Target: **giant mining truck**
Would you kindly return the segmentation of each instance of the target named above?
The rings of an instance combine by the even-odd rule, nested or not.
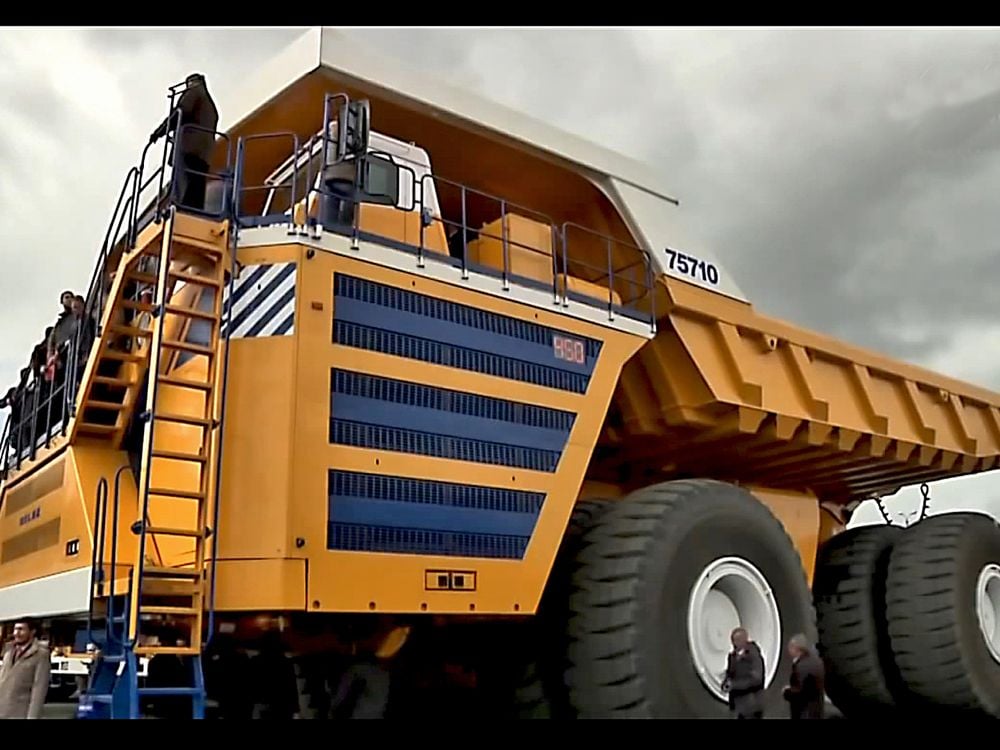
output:
[[[732,628],[744,626],[763,654],[766,710],[778,711],[791,669],[785,643],[800,632],[819,645],[831,699],[848,717],[919,711],[1000,716],[1000,530],[992,518],[974,513],[935,513],[903,528],[889,523],[846,529],[852,510],[911,485],[994,469],[1000,464],[1000,395],[759,314],[714,254],[678,243],[679,205],[650,170],[620,155],[410,69],[329,29],[311,30],[227,96],[202,199],[190,206],[177,190],[185,164],[169,154],[186,128],[171,88],[172,136],[147,147],[125,179],[92,275],[85,312],[93,336],[71,335],[58,375],[29,385],[5,436],[0,531],[0,621],[37,617],[54,648],[94,656],[80,715],[136,718],[148,696],[176,696],[201,718],[209,691],[202,664],[220,637],[250,652],[271,637],[298,666],[303,707],[321,705],[343,670],[362,660],[392,676],[389,716],[463,700],[464,711],[538,717],[720,717],[728,714],[724,675]],[[142,664],[171,656],[189,666],[178,684],[144,684]]]

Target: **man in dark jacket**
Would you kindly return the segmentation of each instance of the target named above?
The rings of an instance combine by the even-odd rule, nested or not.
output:
[[[251,670],[257,682],[255,688],[256,702],[259,707],[259,718],[264,719],[289,720],[297,717],[299,710],[298,685],[293,662],[286,656],[280,633],[276,631],[267,631],[262,637],[259,653],[251,661]]]
[[[220,718],[239,720],[251,719],[253,715],[253,676],[248,655],[238,648],[234,638],[225,634],[219,634],[213,640],[206,654],[208,658],[206,665],[205,678],[208,697],[217,700]]]
[[[758,645],[750,640],[745,629],[737,627],[731,634],[733,649],[728,656],[727,661],[726,676],[722,688],[728,692],[730,709],[738,719],[763,719],[762,695],[764,688],[764,661]]]
[[[203,74],[195,73],[186,78],[186,87],[176,104],[176,108],[152,134],[150,138],[151,143],[173,130],[176,140],[175,151],[179,158],[171,157],[171,163],[177,171],[176,182],[178,201],[181,205],[198,210],[204,210],[206,187],[206,176],[210,168],[209,162],[215,141],[215,132],[218,126],[218,110],[209,92]],[[176,110],[181,116],[177,123]],[[181,135],[176,134],[179,127]]]
[[[801,634],[793,637],[789,643],[789,653],[793,660],[789,686],[784,689],[784,696],[790,706],[790,719],[823,719],[825,703],[825,672],[823,662],[813,651],[807,638]]]

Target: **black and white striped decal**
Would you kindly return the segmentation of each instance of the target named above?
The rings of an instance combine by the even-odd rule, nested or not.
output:
[[[294,332],[295,292],[296,288],[296,263],[290,262],[244,266],[232,286],[232,297],[230,310],[230,287],[226,286],[224,296],[222,332],[223,337],[230,331],[230,319],[232,323],[230,338],[247,338],[277,336],[291,336]]]

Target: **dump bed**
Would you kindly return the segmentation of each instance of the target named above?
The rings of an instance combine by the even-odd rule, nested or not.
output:
[[[757,314],[751,306],[664,277],[661,281],[663,305],[657,335],[628,364],[622,376],[611,417],[595,465],[595,472],[623,471],[634,479],[652,474],[708,476],[775,487],[812,490],[825,500],[844,501],[889,493],[905,485],[1000,467],[1000,395]]]

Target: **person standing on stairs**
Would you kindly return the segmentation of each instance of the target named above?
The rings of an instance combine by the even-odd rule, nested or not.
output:
[[[177,103],[176,108],[150,136],[151,144],[172,131],[175,135],[175,149],[170,156],[170,164],[174,167],[176,192],[174,198],[181,206],[204,211],[205,203],[207,175],[210,169],[210,160],[215,141],[215,134],[218,124],[218,110],[207,88],[204,76],[198,72],[187,76],[185,89]],[[176,114],[179,110],[179,124]]]
[[[4,649],[0,671],[0,719],[39,719],[48,693],[51,669],[49,648],[36,639],[36,629],[33,622],[23,619],[15,622],[13,630],[13,642]]]

